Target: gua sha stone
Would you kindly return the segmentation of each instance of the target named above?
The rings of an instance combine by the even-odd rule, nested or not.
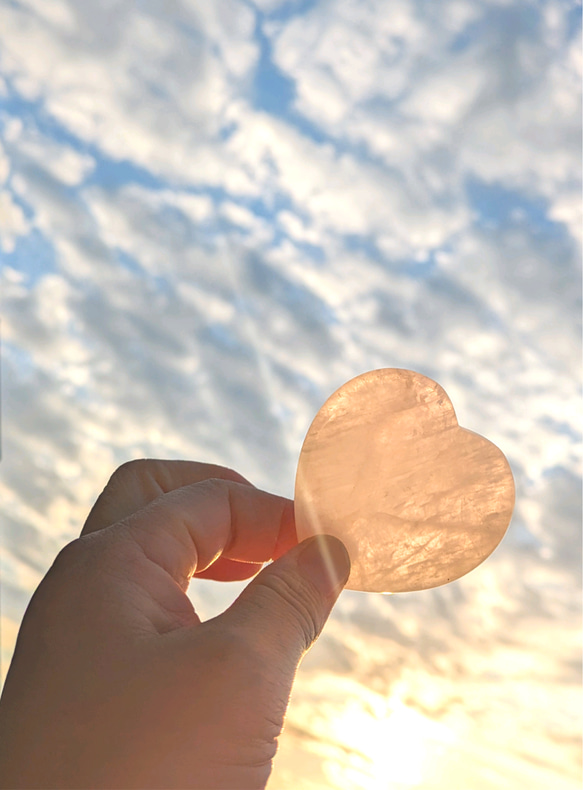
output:
[[[419,373],[402,369],[382,369],[361,374],[338,389],[320,409],[307,433],[299,458],[295,491],[295,514],[298,542],[316,534],[332,534],[343,541],[353,562],[347,589],[376,592],[402,592],[433,588],[463,576],[487,558],[501,541],[510,521],[514,504],[514,482],[508,462],[502,452],[485,438],[459,426],[450,398],[437,383]]]

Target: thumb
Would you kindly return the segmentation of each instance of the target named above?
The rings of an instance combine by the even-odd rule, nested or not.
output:
[[[284,656],[293,663],[294,672],[301,658],[320,634],[336,600],[347,581],[350,573],[350,558],[341,540],[329,535],[319,535],[307,539],[262,570],[253,580],[229,609],[219,617],[223,624],[244,629],[246,639],[253,641],[258,649],[269,657]]]

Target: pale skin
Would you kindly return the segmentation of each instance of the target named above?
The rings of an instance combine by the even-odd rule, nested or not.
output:
[[[192,462],[139,461],[124,465],[115,473],[89,515],[80,537],[64,548],[37,589],[24,618],[0,703],[0,788],[182,788],[246,790],[266,787],[298,664],[321,631],[349,574],[349,558],[339,540],[328,536],[296,544],[292,502],[256,489],[231,469]],[[229,580],[253,579],[238,598],[222,615],[202,623],[185,592],[195,577]],[[260,571],[263,562],[276,560]]]

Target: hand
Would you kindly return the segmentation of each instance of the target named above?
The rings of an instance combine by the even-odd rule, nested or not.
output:
[[[339,540],[328,536],[296,543],[291,501],[257,490],[230,469],[187,462],[137,461],[119,468],[91,511],[81,536],[63,549],[34,594],[23,621],[0,704],[0,788],[223,788],[231,790],[266,787],[295,672],[303,655],[318,636],[349,574],[348,555]],[[221,615],[202,624],[185,592],[192,576],[228,580],[250,578],[271,558],[276,560],[256,575],[237,600]]]

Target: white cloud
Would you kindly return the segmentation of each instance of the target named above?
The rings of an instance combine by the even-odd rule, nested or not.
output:
[[[530,760],[538,750],[548,760],[547,786],[561,787],[562,766],[575,763],[567,741],[556,746],[552,734],[577,728],[564,693],[573,679],[574,631],[579,622],[572,591],[580,582],[573,547],[579,526],[580,420],[580,272],[573,238],[579,231],[579,48],[570,39],[563,4],[512,3],[320,2],[301,14],[301,5],[262,1],[276,62],[297,88],[294,116],[278,116],[253,108],[253,81],[259,50],[250,3],[115,3],[107,13],[99,4],[29,1],[0,9],[0,71],[14,95],[39,101],[18,119],[4,110],[0,208],[15,255],[2,270],[5,393],[2,498],[10,540],[11,617],[17,617],[32,585],[52,558],[53,545],[76,534],[88,508],[117,462],[140,455],[200,458],[234,466],[262,486],[290,495],[300,442],[316,409],[338,385],[368,368],[406,366],[434,376],[451,395],[461,424],[498,442],[512,461],[518,484],[516,519],[497,553],[464,580],[437,591],[390,598],[345,594],[321,644],[310,655],[295,696],[301,716],[322,671],[348,675],[370,733],[386,732],[363,711],[375,694],[443,722],[456,738],[467,787],[475,787],[472,745],[485,743],[480,760],[502,754],[495,771],[534,780]],[[54,252],[54,271],[41,269],[18,234],[29,232]],[[492,206],[475,207],[466,187],[469,179],[490,185]],[[202,609],[222,606],[230,593],[200,586]],[[533,746],[529,758],[505,751],[514,729]],[[454,786],[450,749],[436,763]],[[320,721],[322,732],[342,706]],[[506,715],[513,731],[496,725]]]
[[[283,6],[296,6],[296,7],[300,5],[300,0],[253,0],[253,4],[261,10],[265,12],[270,12],[275,10]]]
[[[267,230],[264,222],[252,211],[238,204],[228,201],[221,203],[219,214],[230,223],[243,229],[250,232],[259,233],[263,230]],[[272,234],[270,232],[266,241],[271,241]]]
[[[15,246],[15,242],[18,236],[25,235],[29,229],[29,225],[22,209],[14,200],[12,195],[7,189],[0,191],[0,245],[5,252],[9,253],[13,251]]]
[[[77,152],[68,145],[60,144],[44,135],[29,129],[21,129],[15,140],[7,145],[7,149],[14,164],[14,169],[18,171],[31,166],[44,170],[56,179],[68,186],[75,186],[82,182],[90,173],[96,164],[91,156]]]
[[[76,34],[71,37],[42,23],[37,16],[36,3],[27,11],[15,6],[4,7],[2,13],[5,47],[3,67],[18,91],[28,99],[44,98],[49,112],[80,139],[95,143],[111,156],[136,162],[150,169],[178,178],[196,174],[201,165],[211,173],[216,156],[208,142],[225,122],[224,113],[239,82],[246,79],[257,58],[257,47],[252,41],[251,11],[242,3],[206,6],[177,3],[174,14],[160,15],[154,5],[149,15],[139,12],[132,3],[119,2],[108,12],[90,4],[65,4],[74,20]]]
[[[440,245],[467,223],[467,210],[460,204],[441,207],[430,202],[429,195],[414,185],[405,184],[399,174],[362,161],[350,154],[337,155],[331,145],[321,145],[309,140],[283,122],[258,113],[241,111],[238,117],[239,127],[229,141],[228,147],[246,171],[254,174],[257,183],[262,185],[261,195],[268,201],[278,193],[289,196],[298,210],[310,217],[312,224],[321,232],[333,232],[343,234],[382,234],[384,244],[392,243],[394,257],[404,257],[415,252]]]
[[[278,222],[289,236],[301,243],[306,243],[318,246],[322,243],[323,238],[313,227],[309,227],[298,215],[286,210],[279,212],[277,218]]]
[[[68,0],[48,0],[48,2],[42,2],[42,0],[24,0],[19,4],[22,9],[26,9],[28,18],[33,15],[38,17],[52,29],[62,34],[69,35],[74,34],[77,28],[74,9]]]
[[[5,151],[4,147],[0,144],[0,186],[4,185],[8,178],[10,170],[10,163]]]
[[[581,202],[581,195],[579,191],[569,192],[560,192],[554,199],[549,210],[549,217],[556,222],[564,223],[569,229],[569,233],[582,245],[583,240],[582,236],[583,226],[583,214]]]
[[[465,201],[464,179],[472,175],[545,197],[550,201],[549,216],[567,216],[552,205],[577,178],[580,167],[579,123],[580,115],[580,48],[576,39],[566,48],[568,36],[563,14],[554,3],[548,6],[541,26],[532,28],[528,16],[537,13],[528,7],[456,2],[420,13],[413,2],[364,5],[358,3],[318,4],[310,12],[286,24],[270,27],[277,64],[295,81],[298,110],[338,140],[366,146],[399,172],[408,190],[425,191],[433,200],[448,195],[450,208]],[[456,38],[472,25],[480,25],[476,40],[455,52],[447,51]],[[425,219],[420,208],[414,207],[421,223]]]

